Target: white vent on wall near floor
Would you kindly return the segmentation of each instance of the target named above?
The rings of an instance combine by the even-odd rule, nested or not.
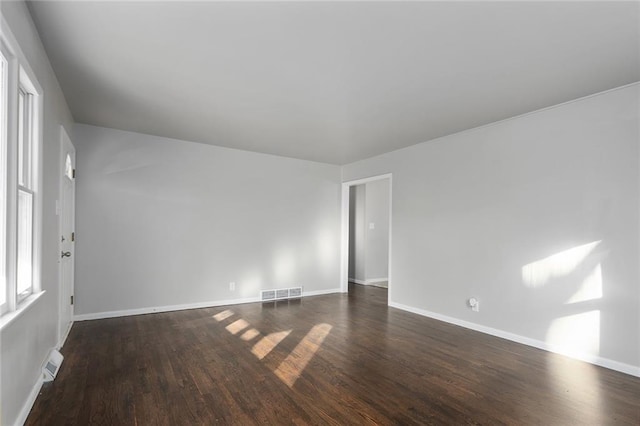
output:
[[[50,382],[54,380],[59,370],[64,358],[62,354],[53,348],[50,354],[48,359],[43,368],[43,378],[44,382]]]
[[[292,287],[294,288],[289,288],[270,290],[262,290],[260,294],[260,301],[271,301],[298,298],[302,298],[302,287]]]

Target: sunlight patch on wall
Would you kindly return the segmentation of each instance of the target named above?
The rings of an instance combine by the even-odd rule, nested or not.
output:
[[[594,269],[584,280],[580,288],[565,304],[570,304],[592,300],[598,299],[602,298],[602,269],[599,263]]]
[[[251,351],[257,358],[261,360],[266,356],[286,337],[290,334],[292,330],[288,330],[286,331],[272,333],[264,337],[254,345]]]
[[[243,297],[247,297],[254,296],[263,288],[263,280],[261,274],[257,273],[253,273],[246,276],[239,280],[239,288]]]
[[[336,254],[339,248],[334,244],[334,239],[331,232],[327,228],[318,233],[317,240],[317,251],[319,264],[324,268],[328,268],[332,266]]]
[[[304,338],[300,341],[296,347],[283,361],[274,372],[282,381],[290,387],[294,387],[293,386],[317,351],[332,328],[330,324],[318,324],[311,329]]]
[[[281,252],[276,258],[274,265],[274,271],[276,283],[281,286],[286,286],[293,282],[295,273],[295,257],[293,253],[289,251]]]
[[[574,271],[577,267],[594,249],[601,241],[600,240],[568,249],[543,259],[525,265],[522,269],[522,277],[523,281],[526,286],[535,288],[543,286],[552,278],[564,277]]]
[[[554,350],[567,355],[582,357],[589,356],[593,356],[594,360],[599,355],[600,345],[600,310],[594,310],[578,314],[558,318],[553,321],[547,333],[546,339],[546,343],[552,346]]]

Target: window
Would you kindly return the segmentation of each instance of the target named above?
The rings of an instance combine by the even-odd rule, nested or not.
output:
[[[16,45],[2,35],[0,40],[0,242],[0,314],[19,310],[22,302],[39,289],[39,255],[40,235],[38,227],[40,216],[39,211],[41,200],[39,191],[40,165],[39,160],[41,127],[40,110],[42,104],[39,87]]]
[[[0,174],[0,241],[4,242],[0,246],[0,315],[8,310],[8,294],[6,264],[6,213],[7,209],[6,182],[7,173],[4,172]],[[7,116],[8,112],[7,95],[8,73],[8,62],[2,51],[0,51],[0,170],[7,171],[7,165],[6,157],[7,147]]]
[[[34,125],[33,101],[34,95],[30,93],[21,85],[18,90],[18,136],[17,140],[18,156],[18,176],[17,249],[17,265],[16,274],[18,302],[31,294],[33,285],[33,213],[34,209],[33,166],[33,145]]]
[[[73,180],[74,178],[73,162],[69,154],[66,155],[65,164],[65,175],[68,179]]]

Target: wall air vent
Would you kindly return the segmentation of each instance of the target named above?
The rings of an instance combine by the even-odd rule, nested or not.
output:
[[[287,288],[271,290],[262,290],[260,296],[260,301],[268,301],[283,300],[297,298],[302,298],[302,287],[294,287],[292,288]]]
[[[289,289],[289,298],[297,298],[302,297],[302,287],[295,287]]]
[[[262,290],[261,293],[260,300],[263,301],[268,301],[275,300],[276,296],[276,291],[274,290]]]

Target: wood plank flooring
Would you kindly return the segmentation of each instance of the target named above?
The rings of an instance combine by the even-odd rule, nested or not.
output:
[[[66,358],[55,382],[44,385],[27,421],[27,425],[172,425],[225,424],[248,425],[453,424],[565,425],[640,424],[640,379],[543,351],[387,307],[385,289],[351,284],[349,295],[326,295],[275,304],[250,304],[81,322],[75,324],[62,351]]]

